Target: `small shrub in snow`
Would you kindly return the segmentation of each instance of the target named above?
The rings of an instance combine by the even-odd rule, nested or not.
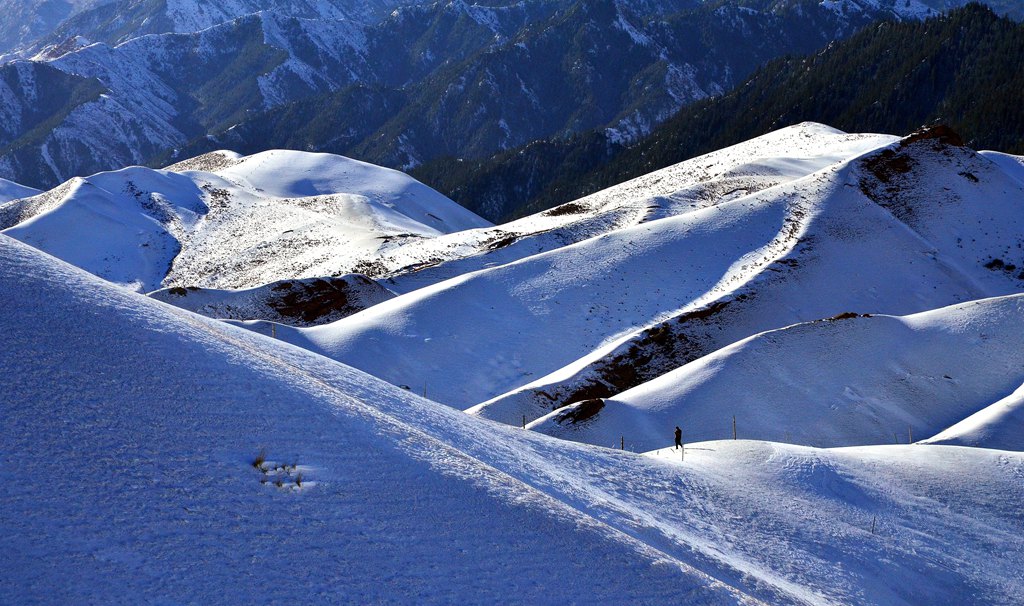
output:
[[[252,462],[253,467],[259,470],[265,474],[267,470],[265,466],[266,462],[266,454],[264,449],[261,449],[258,455]]]

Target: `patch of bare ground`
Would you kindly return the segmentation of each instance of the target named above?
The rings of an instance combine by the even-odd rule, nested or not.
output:
[[[351,301],[354,292],[361,287],[370,288],[374,286],[374,282],[363,276],[356,275],[348,277],[356,284],[351,284],[345,279],[326,278],[303,281],[283,281],[272,288],[273,296],[267,301],[268,305],[285,318],[298,319],[307,324],[312,324],[325,317],[344,317],[362,309]]]
[[[555,417],[555,421],[562,425],[573,425],[581,423],[596,416],[606,405],[603,399],[597,398],[582,401],[571,408],[566,410]]]
[[[750,294],[741,294],[729,300],[720,300],[706,306],[683,314],[642,331],[617,354],[594,363],[580,380],[563,388],[549,392],[538,390],[537,395],[547,401],[552,410],[580,401],[608,398],[652,379],[707,354],[714,340],[709,333],[725,320],[731,306],[751,298]]]
[[[497,250],[509,246],[514,243],[519,239],[519,235],[507,232],[498,231],[494,236],[481,243],[481,247],[490,251]]]
[[[1014,263],[1005,261],[1000,258],[992,258],[983,264],[985,268],[996,272],[1000,272],[1020,280],[1024,280],[1024,268],[1020,268]]]
[[[214,151],[169,165],[163,169],[174,172],[195,171],[214,172],[220,170],[227,169],[237,164],[242,160],[229,157],[219,152]]]
[[[589,208],[582,204],[575,202],[569,202],[542,212],[542,216],[561,216],[577,214],[581,214],[589,212]]]
[[[918,155],[923,152],[933,152],[955,159],[958,149],[964,147],[964,142],[958,134],[946,125],[936,125],[923,128],[903,138],[896,147],[886,149],[862,160],[862,166],[865,170],[860,182],[860,189],[868,198],[889,211],[902,222],[913,225],[919,211],[915,206],[919,202],[915,196],[907,195],[907,191],[913,187],[912,176],[919,167]],[[978,177],[969,171],[961,171],[960,175],[971,182],[978,183]],[[941,195],[933,198],[933,203],[941,203]]]
[[[832,317],[825,319],[824,321],[832,322],[850,319],[861,318],[868,318],[872,317],[871,314],[860,314],[853,312],[843,312],[845,313],[838,314]]]

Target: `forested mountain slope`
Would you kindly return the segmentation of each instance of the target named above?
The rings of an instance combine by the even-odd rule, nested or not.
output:
[[[923,124],[940,121],[954,127],[973,148],[1024,154],[1024,117],[1016,109],[1024,104],[1024,25],[998,16],[975,4],[925,22],[888,23],[867,28],[848,40],[836,42],[812,56],[774,60],[727,94],[686,107],[648,137],[627,148],[620,145],[606,131],[594,131],[564,140],[538,141],[482,161],[445,159],[416,169],[413,174],[463,204],[494,220],[504,220],[549,208],[622,181],[801,121],[817,121],[855,132],[911,132]]]

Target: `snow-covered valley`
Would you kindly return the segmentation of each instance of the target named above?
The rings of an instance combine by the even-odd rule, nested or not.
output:
[[[0,308],[4,310],[0,442],[0,521],[9,532],[0,582],[10,603],[241,603],[1018,604],[1024,592],[1024,293],[1024,159],[970,149],[944,128],[902,136],[846,133],[808,122],[694,159],[512,223],[494,226],[402,173],[327,154],[275,151],[245,156],[222,150],[158,170],[136,167],[74,179],[46,193],[0,183]],[[682,427],[683,450],[672,446],[675,426]]]

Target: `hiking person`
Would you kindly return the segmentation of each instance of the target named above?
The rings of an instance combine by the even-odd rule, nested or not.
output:
[[[679,426],[676,426],[674,434],[675,438],[675,448],[683,448],[681,440],[682,436],[682,432]]]

